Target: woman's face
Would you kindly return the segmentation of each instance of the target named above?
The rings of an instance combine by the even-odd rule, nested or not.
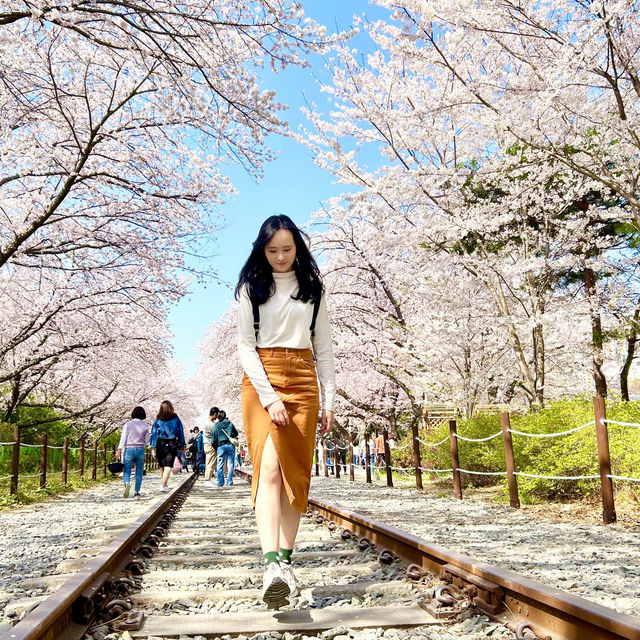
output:
[[[293,235],[288,229],[279,229],[265,246],[265,254],[268,262],[274,272],[279,273],[283,273],[291,271],[296,257],[296,248]]]

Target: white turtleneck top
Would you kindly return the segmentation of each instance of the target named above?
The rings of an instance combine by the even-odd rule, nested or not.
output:
[[[260,315],[259,333],[256,340],[253,324],[253,311],[247,288],[242,289],[239,297],[238,320],[238,350],[242,366],[259,396],[261,404],[266,407],[279,399],[268,379],[255,348],[282,347],[301,349],[313,349],[315,355],[317,375],[320,383],[321,405],[323,409],[333,410],[335,394],[335,373],[331,335],[324,294],[321,300],[316,321],[314,338],[312,343],[309,329],[313,314],[313,304],[299,301],[291,298],[298,290],[298,282],[294,271],[283,273],[273,273],[276,289],[275,294],[259,307]]]

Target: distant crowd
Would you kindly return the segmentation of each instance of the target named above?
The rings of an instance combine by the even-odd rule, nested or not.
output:
[[[137,406],[133,409],[130,420],[125,423],[115,457],[123,463],[123,497],[128,498],[131,492],[131,475],[135,467],[134,497],[140,497],[144,471],[145,449],[149,446],[161,470],[161,492],[169,492],[169,480],[172,474],[178,474],[191,468],[197,475],[204,474],[203,486],[209,488],[233,485],[234,467],[248,463],[248,446],[239,446],[237,427],[228,419],[225,411],[214,406],[210,409],[207,422],[202,431],[198,425],[190,430],[190,439],[186,442],[183,424],[170,401],[165,400],[161,404],[155,419],[150,427],[146,419],[146,413],[143,407]],[[216,485],[211,481],[216,470]]]

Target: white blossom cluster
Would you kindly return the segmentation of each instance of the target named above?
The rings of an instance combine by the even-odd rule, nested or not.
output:
[[[205,256],[217,224],[219,207],[232,190],[224,165],[237,162],[257,178],[271,154],[264,140],[269,134],[286,132],[273,91],[260,89],[257,71],[266,63],[276,69],[305,62],[300,54],[323,47],[324,30],[305,18],[298,3],[288,1],[239,3],[223,0],[125,2],[86,0],[11,0],[0,7],[0,362],[0,417],[7,419],[22,405],[54,407],[60,415],[93,423],[119,421],[134,403],[169,396],[180,376],[168,359],[166,317],[168,306],[185,293],[189,277],[212,269],[196,258]]]

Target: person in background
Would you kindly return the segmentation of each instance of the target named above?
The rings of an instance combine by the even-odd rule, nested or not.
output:
[[[340,436],[336,444],[337,449],[336,451],[337,455],[336,458],[341,467],[343,473],[346,473],[347,469],[347,455],[348,447],[343,438]]]
[[[205,467],[204,482],[203,486],[210,488],[214,486],[211,480],[215,466],[216,456],[216,451],[211,442],[211,435],[212,431],[215,427],[215,421],[218,415],[219,409],[215,406],[210,409],[207,425],[206,423],[203,433],[203,444],[205,456]]]
[[[238,300],[238,352],[245,375],[242,384],[242,417],[253,466],[252,499],[265,565],[262,598],[269,608],[278,608],[299,592],[291,563],[301,513],[306,513],[320,400],[322,404],[321,434],[329,433],[333,424],[333,405],[335,393],[335,373],[331,335],[322,278],[301,232],[289,216],[270,216],[261,226],[250,255],[242,268],[235,292]]]
[[[193,469],[197,478],[199,474],[197,458],[198,458],[198,439],[200,434],[199,427],[195,426],[190,432],[191,436],[189,439],[187,446]]]
[[[230,441],[231,438],[237,438],[238,433],[235,427],[228,419],[225,411],[219,410],[217,415],[218,421],[211,433],[211,444],[216,451],[217,461],[217,486],[222,487],[225,483],[224,472],[225,462],[227,465],[227,477],[226,482],[228,486],[232,486],[235,462],[235,447]]]
[[[161,492],[165,493],[169,492],[168,483],[172,468],[179,449],[184,452],[186,447],[183,426],[170,401],[164,400],[161,404],[156,418],[153,423],[151,432],[150,445],[161,469]]]
[[[186,452],[181,451],[183,450],[178,450],[178,459],[179,459],[182,466],[182,467],[178,473],[182,473],[182,469],[188,473],[189,469],[188,468],[189,461],[186,455]]]
[[[382,432],[376,436],[374,442],[376,458],[375,464],[381,467],[385,465],[385,458],[384,437]]]
[[[123,498],[129,498],[131,485],[130,481],[132,469],[135,464],[135,497],[139,497],[144,468],[144,452],[149,440],[149,424],[145,421],[146,413],[143,407],[136,405],[131,414],[131,419],[124,424],[116,455],[117,459],[122,459],[124,466],[123,475],[124,487]],[[124,450],[124,458],[122,455]]]

